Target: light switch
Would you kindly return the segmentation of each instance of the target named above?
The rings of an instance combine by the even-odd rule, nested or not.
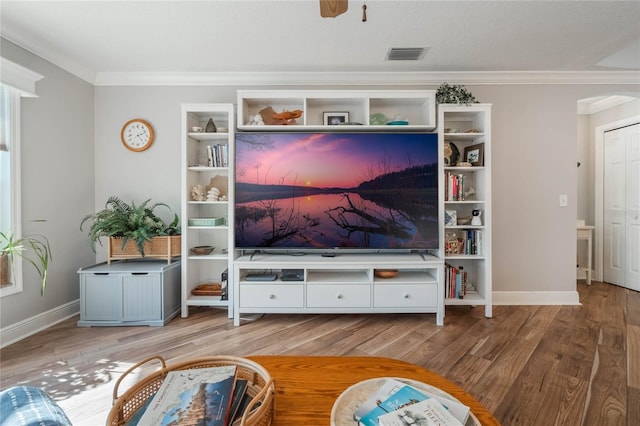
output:
[[[560,207],[567,207],[568,205],[568,195],[566,194],[560,194],[559,197],[559,203]]]

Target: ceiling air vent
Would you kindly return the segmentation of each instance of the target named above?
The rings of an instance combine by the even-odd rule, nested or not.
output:
[[[428,48],[390,48],[387,53],[386,60],[392,61],[413,60],[419,60],[423,58]]]

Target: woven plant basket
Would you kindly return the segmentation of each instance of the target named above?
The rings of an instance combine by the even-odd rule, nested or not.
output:
[[[270,426],[274,410],[275,386],[269,373],[259,364],[244,358],[225,356],[220,356],[200,358],[167,366],[164,359],[160,356],[153,356],[139,362],[124,372],[114,385],[113,396],[113,405],[106,422],[107,426],[120,426],[126,424],[148,400],[154,396],[169,371],[232,365],[236,365],[237,377],[248,380],[246,393],[253,398],[246,409],[243,416],[231,425],[236,426]],[[132,386],[124,393],[118,397],[120,384],[126,376],[148,362],[155,360],[163,366],[159,370],[149,375]]]
[[[0,254],[0,286],[4,286],[10,284],[10,274],[9,257],[5,254]]]
[[[154,237],[151,241],[145,242],[144,247],[145,258],[153,258],[166,259],[167,263],[171,263],[172,259],[181,255],[181,235],[175,236],[160,236]],[[109,237],[108,242],[108,265],[112,260],[133,259],[143,257],[137,248],[135,241],[129,240],[124,248],[122,246],[122,238]]]

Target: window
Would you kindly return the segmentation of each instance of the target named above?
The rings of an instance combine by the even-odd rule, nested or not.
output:
[[[4,85],[0,85],[0,124],[1,128],[0,153],[0,230],[4,233],[10,232],[17,236],[21,235],[20,219],[20,164],[19,127],[20,97],[19,92]],[[0,283],[1,296],[22,291],[22,263],[20,257],[15,257],[8,273],[3,274],[4,279]]]
[[[4,233],[10,232],[18,238],[21,236],[20,163],[20,101],[23,96],[35,96],[35,82],[43,77],[3,58],[1,58],[0,111],[0,230]],[[0,297],[21,292],[23,287],[22,278],[22,263],[20,258],[14,258],[14,263],[2,277],[4,282],[0,282]]]

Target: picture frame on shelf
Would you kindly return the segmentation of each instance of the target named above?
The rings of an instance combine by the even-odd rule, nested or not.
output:
[[[349,122],[349,112],[324,112],[323,115],[324,121],[324,125],[338,125],[343,124]]]
[[[457,211],[455,210],[445,210],[445,226],[456,226],[457,224]]]
[[[464,161],[469,163],[473,166],[484,166],[484,143],[480,143],[465,147],[464,152]]]

